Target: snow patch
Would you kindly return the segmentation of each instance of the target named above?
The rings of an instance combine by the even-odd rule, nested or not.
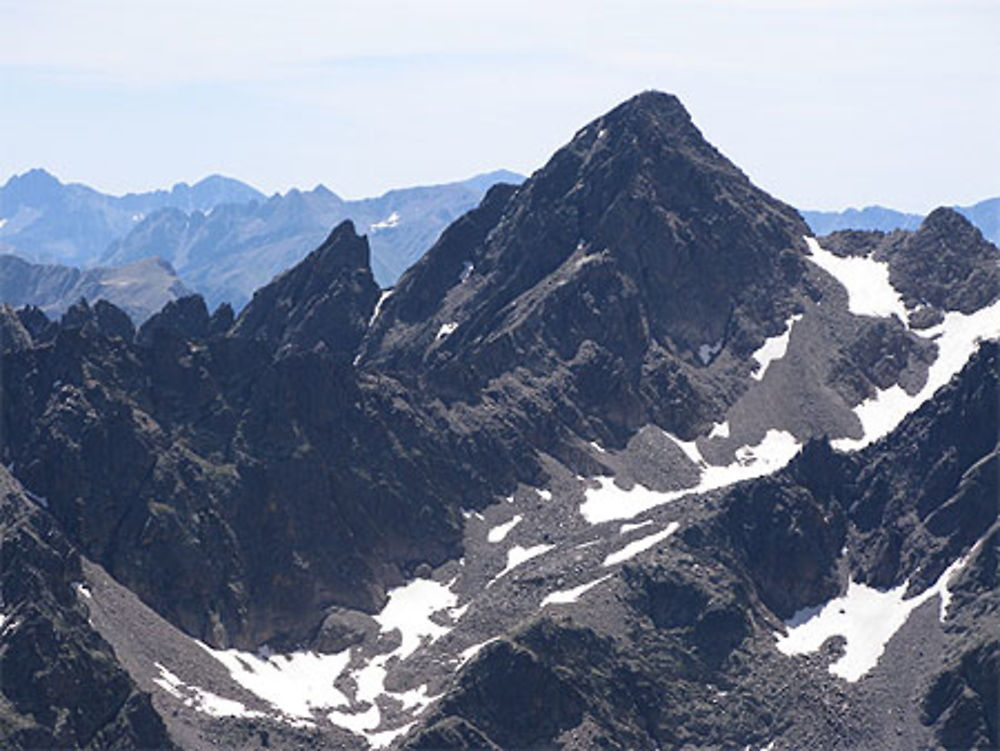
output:
[[[550,604],[563,604],[574,603],[584,594],[612,576],[608,574],[597,579],[574,588],[554,592],[547,595],[541,602],[540,607],[544,607]]]
[[[842,438],[832,441],[831,445],[838,450],[849,451],[859,449],[888,434],[909,414],[917,409],[961,370],[975,351],[981,340],[1000,338],[1000,299],[992,304],[968,315],[956,311],[946,312],[943,322],[925,332],[924,336],[935,341],[938,347],[938,356],[930,366],[926,383],[916,395],[910,396],[897,383],[885,390],[877,392],[875,396],[859,404],[854,410],[862,425],[864,435],[859,439]]]
[[[887,263],[880,262],[868,257],[840,257],[822,248],[814,237],[804,237],[810,252],[809,260],[836,278],[848,293],[848,307],[851,314],[885,317],[895,314],[905,323],[908,319],[906,308],[898,292],[892,286],[889,280],[889,268]]]
[[[596,441],[592,441],[588,444],[599,453],[607,453],[605,449],[598,443]]]
[[[258,654],[233,649],[217,650],[198,642],[203,649],[228,669],[232,679],[252,693],[271,704],[286,716],[307,719],[312,718],[312,710],[348,704],[348,698],[333,685],[350,660],[349,649],[336,654],[322,654],[304,651],[274,656],[264,651]]]
[[[494,637],[473,645],[467,648],[460,653],[459,658],[458,667],[462,666],[476,655],[484,647],[493,642],[498,640],[498,637]]]
[[[658,506],[688,495],[702,493],[722,488],[741,481],[769,474],[786,465],[798,452],[800,445],[793,435],[783,430],[772,429],[767,432],[761,442],[754,446],[744,446],[736,451],[735,461],[728,465],[703,465],[698,485],[679,490],[662,492],[651,490],[637,484],[630,490],[625,490],[617,486],[612,477],[596,477],[597,487],[585,489],[585,499],[580,508],[580,512],[589,523],[594,524],[621,519],[629,519]],[[693,443],[676,441],[682,448]],[[703,464],[699,451],[697,455]]]
[[[670,522],[665,529],[651,535],[643,537],[628,544],[619,550],[608,555],[602,565],[606,567],[621,563],[654,546],[674,533],[679,527],[679,522]]]
[[[730,427],[728,421],[725,421],[714,425],[712,429],[708,434],[708,438],[730,438]]]
[[[504,569],[497,574],[487,585],[488,587],[507,574],[513,569],[527,561],[543,554],[555,547],[553,544],[541,544],[527,548],[515,545],[507,552],[507,563]]]
[[[442,325],[436,335],[435,341],[445,338],[454,332],[458,327],[458,322],[449,322]]]
[[[493,543],[500,543],[516,525],[522,521],[523,516],[518,514],[507,522],[496,526],[489,530],[487,537],[488,542]]]
[[[245,705],[238,701],[224,698],[213,693],[197,687],[188,685],[181,681],[179,677],[158,662],[153,664],[160,672],[160,677],[152,679],[154,683],[189,707],[215,717],[264,717],[262,712],[247,709]]]
[[[553,496],[552,491],[545,489],[536,489],[536,491],[543,500],[547,502],[552,500]]]
[[[619,534],[626,534],[654,523],[653,519],[648,519],[641,522],[635,523],[625,523],[620,526]]]
[[[374,617],[384,633],[398,628],[402,636],[402,643],[395,655],[404,660],[417,649],[425,639],[431,643],[452,630],[429,619],[432,614],[455,607],[457,603],[457,596],[448,586],[429,579],[416,579],[388,592],[388,600],[382,611]]]
[[[889,640],[904,624],[913,610],[934,596],[941,597],[939,619],[944,622],[950,597],[948,586],[951,579],[966,565],[972,551],[950,565],[932,586],[914,597],[905,599],[908,581],[891,590],[881,591],[853,581],[849,582],[847,592],[821,606],[804,609],[793,615],[786,623],[787,634],[776,634],[778,650],[788,656],[817,651],[827,639],[839,635],[846,639],[845,653],[829,666],[829,672],[850,682],[855,682],[875,667]]]
[[[92,599],[92,594],[85,584],[81,583],[75,583],[74,586],[78,594],[87,599]]]
[[[787,322],[785,330],[780,334],[766,339],[763,345],[751,355],[760,365],[756,372],[751,374],[755,380],[761,381],[771,363],[784,357],[786,353],[792,329],[795,323],[802,318],[802,314],[796,314]]]
[[[399,224],[400,216],[397,212],[393,211],[386,219],[369,225],[369,228],[372,233],[376,233],[381,230],[395,227]]]

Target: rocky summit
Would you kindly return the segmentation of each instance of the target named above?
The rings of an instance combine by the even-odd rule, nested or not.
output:
[[[998,746],[998,423],[999,251],[956,212],[937,209],[914,232],[838,232],[816,240],[795,210],[767,194],[705,140],[675,96],[645,91],[587,125],[522,185],[495,185],[387,291],[375,282],[368,239],[343,221],[305,259],[258,290],[242,312],[192,296],[172,300],[140,326],[109,302],[74,304],[56,321],[35,307],[1,308],[2,364],[0,679],[0,735],[12,748],[497,748],[984,749]]]

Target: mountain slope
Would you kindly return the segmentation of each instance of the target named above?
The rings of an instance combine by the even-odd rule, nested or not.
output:
[[[99,267],[83,270],[67,266],[33,264],[12,255],[0,255],[0,300],[15,306],[32,305],[53,316],[59,316],[82,298],[92,302],[103,299],[121,308],[140,324],[170,301],[189,294],[169,264],[155,257],[120,267]]]
[[[483,203],[492,223],[471,236],[456,225],[402,280],[386,302],[365,344],[362,362],[406,380],[418,373],[428,387],[451,399],[471,401],[502,376],[511,376],[511,391],[536,378],[552,381],[551,388],[571,392],[588,415],[604,417],[601,424],[576,423],[579,432],[592,430],[619,440],[650,420],[687,435],[728,400],[739,386],[718,382],[690,387],[723,354],[715,370],[740,369],[732,358],[744,359],[802,306],[806,227],[793,210],[763,193],[703,139],[680,104],[668,95],[645,93],[624,104],[583,129],[500,207],[501,195]],[[508,370],[514,360],[524,377]],[[685,414],[676,403],[688,398]]]
[[[0,467],[0,666],[0,734],[6,748],[173,748],[161,718],[153,709],[148,693],[142,693],[119,665],[111,647],[89,624],[85,603],[89,593],[84,585],[80,556],[65,539],[52,517],[44,512],[44,498],[30,498],[4,468]]]
[[[0,314],[5,341],[2,460],[89,560],[93,622],[184,746],[483,747],[621,747],[889,748],[988,742],[995,647],[997,345],[1000,302],[993,285],[998,251],[952,211],[935,212],[916,233],[851,233],[815,241],[795,211],[759,190],[701,136],[676,98],[647,91],[587,125],[523,186],[494,186],[477,208],[457,220],[390,293],[377,294],[367,241],[345,222],[296,267],[262,288],[238,318],[193,296],[170,303],[134,334],[123,314],[107,304],[75,307],[57,324],[29,308]]]

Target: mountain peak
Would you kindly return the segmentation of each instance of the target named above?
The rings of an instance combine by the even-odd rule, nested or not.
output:
[[[232,332],[235,336],[263,340],[276,347],[291,345],[293,349],[308,350],[322,343],[326,349],[342,359],[354,356],[380,293],[369,266],[370,252],[367,239],[357,234],[353,222],[345,220],[334,228],[324,243],[297,265],[257,291],[234,325]]]
[[[743,359],[782,327],[797,306],[804,266],[802,237],[809,230],[794,209],[769,196],[705,140],[676,96],[645,91],[591,122],[503,202],[447,233],[403,279],[376,324],[365,350],[391,369],[410,369],[423,360],[422,371],[452,392],[471,394],[493,379],[519,364],[545,371],[551,362],[585,356],[599,363],[616,363],[616,378],[636,390],[625,397],[615,418],[637,425],[658,411],[656,388],[642,381],[668,383],[680,362],[697,369],[708,367],[725,348]],[[678,425],[688,419],[675,412],[668,418]],[[610,397],[595,393],[595,410]],[[607,381],[605,372],[591,382]],[[418,310],[429,319],[419,324]]]

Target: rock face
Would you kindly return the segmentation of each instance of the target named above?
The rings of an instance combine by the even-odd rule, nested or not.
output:
[[[210,317],[202,299],[192,296],[171,303],[142,327],[133,342],[126,316],[105,303],[75,306],[37,342],[9,311],[5,318],[4,460],[33,491],[49,499],[51,512],[85,553],[174,622],[212,644],[252,646],[265,642],[296,643],[314,632],[330,605],[345,605],[371,611],[384,602],[384,590],[424,561],[436,564],[459,553],[461,503],[483,504],[488,470],[516,474],[512,459],[493,460],[486,469],[474,469],[470,449],[451,446],[397,385],[380,379],[357,380],[349,363],[379,294],[367,268],[368,246],[346,223],[307,261],[263,290],[230,331],[220,331],[227,309]]]
[[[87,613],[79,598],[86,598],[86,590],[79,588],[83,578],[79,555],[64,538],[53,518],[43,511],[44,499],[31,500],[7,471],[0,466],[0,604],[0,734],[6,748],[164,748],[174,748],[159,715],[153,710],[149,695],[139,691],[127,673],[117,664],[112,648],[88,624]]]
[[[698,512],[677,511],[689,524],[668,551],[660,549],[622,567],[618,592],[560,619],[537,614],[505,639],[483,649],[405,743],[406,748],[552,747],[589,748],[735,747],[765,745],[779,736],[791,747],[840,747],[891,748],[905,732],[886,705],[866,706],[873,684],[833,683],[822,663],[774,662],[773,623],[838,595],[848,579],[890,588],[910,582],[913,595],[933,584],[948,563],[972,548],[969,564],[951,584],[954,598],[948,609],[946,667],[911,685],[894,684],[903,704],[920,706],[920,720],[944,749],[989,748],[996,744],[997,655],[995,627],[1000,621],[997,593],[997,394],[1000,390],[1000,345],[986,343],[960,376],[888,438],[855,455],[838,454],[818,439],[782,472],[738,486],[717,498],[700,498]],[[930,456],[949,457],[947,472],[935,465]],[[864,500],[879,498],[876,515]]]
[[[353,223],[346,221],[335,228],[327,240],[301,263],[256,293],[233,327],[234,336],[263,341],[275,349],[286,347],[307,351],[320,345],[344,359],[353,359],[380,294],[370,270],[368,243],[356,234]]]
[[[505,192],[490,194],[478,210],[452,228],[403,279],[386,303],[365,344],[362,365],[420,384],[447,399],[474,403],[485,396],[505,400],[504,410],[544,411],[525,403],[544,391],[573,429],[620,441],[648,421],[687,436],[738,392],[737,384],[703,383],[704,371],[724,355],[744,359],[770,335],[776,334],[800,305],[804,271],[802,236],[809,231],[794,210],[765,194],[703,139],[681,104],[672,96],[649,92],[628,101],[584,128],[540,170],[508,198]],[[517,406],[499,392],[516,394]]]

